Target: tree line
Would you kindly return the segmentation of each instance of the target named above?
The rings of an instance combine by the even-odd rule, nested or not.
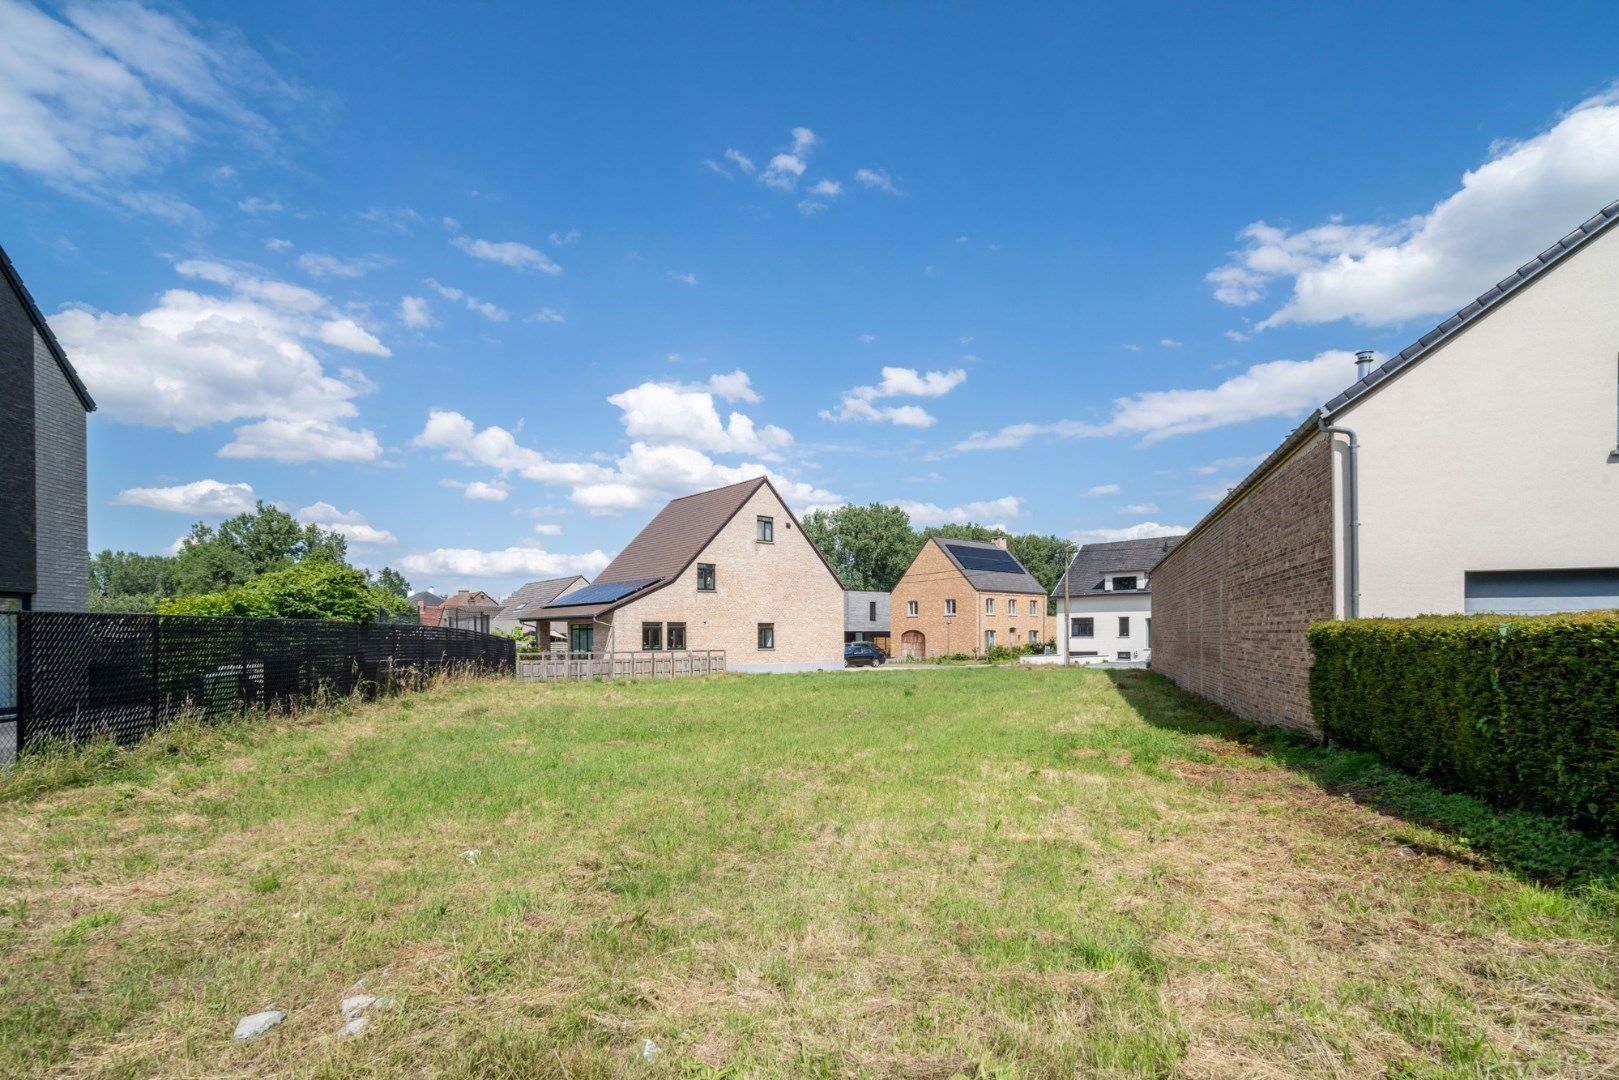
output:
[[[970,523],[913,528],[908,514],[898,506],[874,503],[811,512],[802,521],[805,533],[827,559],[846,589],[891,591],[928,540],[933,537],[986,541],[1005,536],[1008,550],[1049,593],[1061,576],[1073,544],[1051,534],[1013,534],[997,528]]]
[[[409,581],[388,566],[373,574],[348,565],[346,537],[313,524],[301,525],[289,513],[259,500],[254,511],[239,514],[214,527],[202,522],[194,524],[174,555],[151,555],[106,549],[89,559],[89,609],[102,612],[149,611],[177,614],[247,615],[300,618],[329,618],[368,622],[380,615],[408,615]]]

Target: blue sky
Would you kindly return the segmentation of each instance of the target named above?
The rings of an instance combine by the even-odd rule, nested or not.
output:
[[[1093,540],[1188,527],[1307,411],[1351,381],[1353,349],[1396,350],[1619,195],[1619,119],[1612,5],[1564,5],[1554,20],[1523,6],[1482,17],[1476,5],[1291,5],[1220,12],[1211,7],[828,5],[466,7],[334,3],[36,6],[0,0],[0,243],[4,243],[103,408],[90,422],[91,546],[163,551],[197,518],[217,519],[260,497],[349,535],[356,562],[402,567],[417,586],[510,588],[523,579],[598,570],[666,498],[768,470],[797,509],[876,500],[906,504],[919,524],[965,518]]]

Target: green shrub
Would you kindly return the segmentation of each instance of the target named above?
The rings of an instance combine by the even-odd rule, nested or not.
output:
[[[1463,616],[1333,622],[1312,626],[1309,637],[1314,658],[1309,691],[1315,718],[1331,742],[1371,750],[1391,764],[1457,790],[1472,791],[1500,804],[1531,807],[1619,835],[1619,611],[1543,616]]]
[[[327,558],[310,558],[291,566],[259,575],[239,587],[221,592],[180,596],[161,601],[159,611],[166,614],[263,617],[334,620],[367,623],[375,621],[379,607],[391,609],[401,603],[368,583],[362,571]]]

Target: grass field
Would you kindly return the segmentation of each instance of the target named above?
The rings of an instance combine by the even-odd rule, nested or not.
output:
[[[1357,1076],[1611,1075],[1619,1056],[1619,866],[1613,847],[1529,815],[1496,812],[1388,772],[1362,756],[1248,734],[1148,673],[975,668],[555,686],[459,682],[400,699],[204,730],[184,726],[125,754],[100,748],[31,760],[0,781],[0,1075],[802,1076],[1346,1075]],[[391,997],[361,1036],[339,1039],[339,1001],[362,978],[366,993]],[[233,1041],[237,1018],[274,1004],[288,1019],[256,1041]]]

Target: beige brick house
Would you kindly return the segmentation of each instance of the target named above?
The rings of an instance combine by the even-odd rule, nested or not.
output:
[[[1004,537],[987,542],[935,537],[927,541],[891,593],[890,639],[897,657],[916,659],[958,653],[981,655],[990,647],[1046,643],[1052,639],[1052,620],[1047,614],[1047,591],[1007,550]]]
[[[671,500],[590,585],[551,601],[524,621],[566,624],[569,651],[594,653],[687,650],[725,650],[728,669],[743,671],[781,671],[843,666],[844,592],[838,579],[766,477]],[[539,641],[550,639],[542,625]]]

